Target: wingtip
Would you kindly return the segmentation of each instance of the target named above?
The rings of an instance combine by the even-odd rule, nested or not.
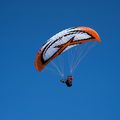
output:
[[[99,42],[101,42],[101,39],[99,35],[96,30],[95,30],[91,28],[82,26],[83,27],[79,27],[80,29],[87,32],[93,36],[95,38],[93,39]]]

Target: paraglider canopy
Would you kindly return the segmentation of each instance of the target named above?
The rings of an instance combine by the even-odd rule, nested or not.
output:
[[[80,44],[86,43],[92,41],[96,41],[100,42],[100,38],[97,32],[94,30],[90,28],[86,27],[73,27],[75,28],[70,28],[62,31],[58,33],[49,39],[40,49],[37,54],[35,61],[35,66],[38,71],[42,71],[46,65],[56,57],[64,52],[77,45]]]

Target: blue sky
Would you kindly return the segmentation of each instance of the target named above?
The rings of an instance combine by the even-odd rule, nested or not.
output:
[[[120,45],[119,47],[120,42],[119,38],[120,32],[120,14],[119,16],[120,9],[119,4],[120,4],[119,0],[99,0],[101,1],[93,0],[80,0],[68,1],[62,0],[58,1],[54,0],[49,1],[45,0],[35,1],[27,0],[22,0],[18,1],[12,0],[10,1],[6,0],[4,1],[0,1],[0,52],[1,55],[0,60],[0,120],[61,120],[120,120],[120,62],[119,64],[120,58]],[[94,28],[99,34],[101,38],[102,42],[93,49],[82,62],[74,74],[75,79],[73,87],[69,89],[59,83],[59,77],[53,74],[48,71],[44,71],[40,73],[35,69],[34,65],[34,61],[36,53],[41,45],[50,37],[56,33],[66,28],[67,28],[79,25],[82,26],[86,26]]]

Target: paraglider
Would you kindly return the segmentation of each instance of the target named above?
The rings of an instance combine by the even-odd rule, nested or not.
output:
[[[72,85],[73,77],[74,76],[70,75],[66,78],[68,79],[63,80],[60,80],[61,83],[64,83],[68,86],[66,87],[71,87]]]
[[[37,70],[41,72],[47,65],[49,63],[54,59],[61,54],[62,54],[66,51],[67,51],[71,48],[77,46],[81,44],[84,44],[88,42],[95,41],[100,42],[100,38],[97,32],[94,30],[88,27],[74,27],[72,28],[66,29],[58,33],[49,39],[47,41],[39,50],[35,59],[35,62],[34,63]],[[66,81],[65,83],[67,84]]]

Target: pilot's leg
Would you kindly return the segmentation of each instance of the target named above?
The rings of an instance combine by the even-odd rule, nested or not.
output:
[[[66,83],[65,80],[60,80],[60,82],[65,83]]]

